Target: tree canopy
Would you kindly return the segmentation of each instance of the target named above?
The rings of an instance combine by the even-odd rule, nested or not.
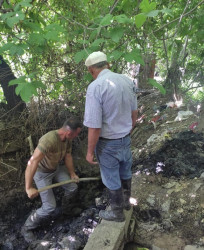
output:
[[[87,86],[91,79],[84,65],[84,61],[88,54],[94,51],[101,50],[106,53],[114,71],[123,72],[131,64],[144,66],[148,57],[154,54],[156,62],[156,73],[162,78],[161,83],[150,78],[149,83],[159,88],[162,93],[172,92],[188,93],[191,97],[194,90],[197,94],[196,98],[203,99],[203,80],[204,31],[203,6],[204,0],[197,1],[183,0],[172,1],[162,0],[155,1],[143,0],[106,0],[102,1],[96,0],[62,0],[0,0],[0,26],[1,42],[0,55],[7,61],[17,77],[8,84],[16,86],[16,94],[21,96],[23,101],[28,102],[34,94],[43,100],[65,98],[69,101],[75,100],[82,101]],[[138,78],[138,74],[133,74],[132,78]]]

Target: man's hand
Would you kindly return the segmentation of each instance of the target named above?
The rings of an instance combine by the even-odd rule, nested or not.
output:
[[[94,160],[94,154],[88,153],[87,152],[86,159],[90,164],[94,164],[95,165],[99,163],[95,161]]]
[[[33,188],[30,188],[26,190],[26,192],[29,198],[32,199],[38,196],[39,193],[37,189]]]
[[[76,182],[79,182],[79,177],[74,173],[73,172],[70,176],[72,180],[76,180]]]

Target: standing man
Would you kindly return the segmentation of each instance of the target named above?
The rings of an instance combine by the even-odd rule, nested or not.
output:
[[[69,118],[71,119],[66,120],[61,128],[57,130],[50,131],[40,138],[39,142],[33,154],[28,163],[25,173],[25,189],[28,196],[31,199],[35,197],[39,194],[37,189],[33,187],[32,183],[34,179],[36,185],[38,189],[39,189],[52,184],[54,180],[54,182],[60,182],[72,179],[78,180],[79,178],[76,174],[74,168],[73,161],[71,153],[72,147],[72,140],[81,132],[82,125],[78,119],[74,118]],[[40,193],[42,204],[40,208],[33,212],[31,214],[26,221],[22,228],[21,232],[27,242],[35,241],[35,237],[32,230],[38,227],[47,217],[53,213],[56,207],[56,201],[52,189],[50,189]],[[76,183],[70,183],[63,186],[65,190],[64,202],[67,203],[76,193],[78,187]],[[60,161],[64,159],[65,165],[59,165]]]
[[[84,121],[84,125],[88,127],[88,147],[86,159],[90,164],[98,164],[94,160],[94,150],[99,163],[102,180],[104,184],[109,190],[109,194],[111,209],[110,211],[100,211],[99,215],[102,219],[120,222],[126,220],[122,209],[124,208],[128,210],[131,208],[129,200],[131,192],[131,179],[132,175],[131,171],[132,161],[132,156],[130,146],[131,143],[130,134],[135,125],[137,116],[137,100],[133,90],[133,84],[131,80],[125,76],[121,74],[114,73],[109,70],[109,65],[107,61],[107,56],[102,52],[98,51],[89,55],[85,62],[85,64],[92,76],[95,80],[88,87],[86,95],[86,101]]]

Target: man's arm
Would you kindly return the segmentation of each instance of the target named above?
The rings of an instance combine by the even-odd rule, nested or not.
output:
[[[32,186],[33,181],[34,173],[35,175],[39,162],[44,158],[44,154],[37,148],[36,148],[33,154],[28,163],[25,173],[25,186],[26,192],[29,198],[31,198],[31,199],[35,197],[39,194],[36,188],[33,188],[33,184]]]
[[[73,159],[71,153],[67,153],[65,156],[65,164],[68,170],[69,176],[70,174],[71,179],[75,179],[78,180],[79,178],[76,174],[74,168]]]
[[[98,141],[101,130],[101,128],[88,128],[88,147],[86,159],[90,164],[98,164],[98,162],[94,162],[94,152],[96,145]]]
[[[132,132],[136,124],[136,122],[138,115],[138,110],[133,110],[132,113],[132,128],[131,132]]]

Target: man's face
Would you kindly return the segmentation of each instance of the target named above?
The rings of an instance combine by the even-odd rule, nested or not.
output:
[[[73,139],[78,136],[78,135],[81,131],[81,128],[77,128],[77,129],[73,131],[74,130],[68,130],[66,133],[66,139]]]

